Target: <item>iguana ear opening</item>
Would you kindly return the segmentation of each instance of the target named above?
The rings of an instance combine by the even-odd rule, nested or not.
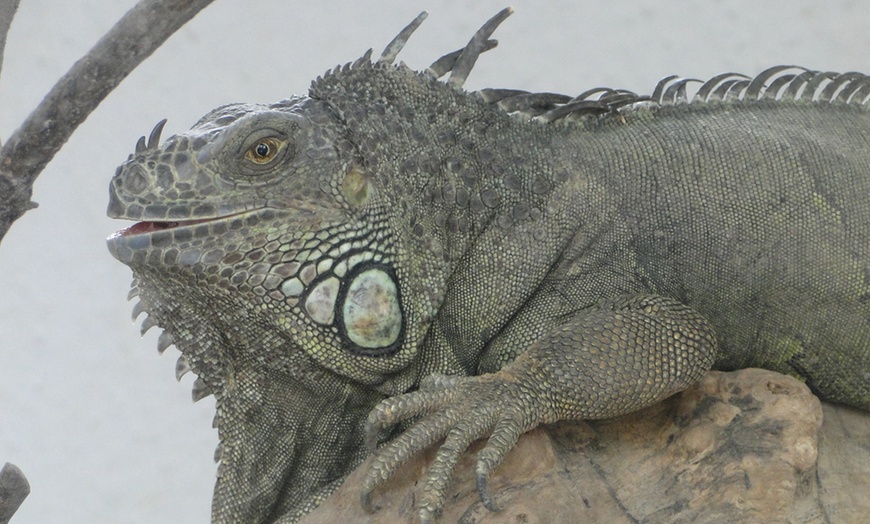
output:
[[[363,171],[359,164],[355,163],[348,168],[347,173],[340,186],[342,194],[348,203],[356,207],[360,207],[367,202],[370,192],[370,179]]]

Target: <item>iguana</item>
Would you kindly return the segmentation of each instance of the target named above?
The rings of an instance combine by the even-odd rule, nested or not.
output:
[[[181,352],[177,373],[196,372],[195,398],[214,393],[220,442],[218,475],[212,509],[214,522],[292,522],[321,502],[380,442],[361,500],[409,456],[444,437],[419,504],[422,522],[432,521],[443,503],[452,468],[471,440],[490,436],[477,460],[478,490],[487,507],[494,507],[486,481],[521,433],[548,421],[613,417],[646,406],[693,384],[708,370],[758,366],[801,377],[822,398],[870,410],[870,119],[870,77],[776,66],[753,78],[729,73],[703,82],[690,102],[685,78],[667,77],[649,97],[614,89],[593,89],[576,97],[501,89],[466,92],[461,88],[479,55],[496,45],[489,36],[511,12],[508,8],[489,20],[464,47],[419,73],[393,61],[425,13],[401,32],[374,63],[370,53],[315,80],[308,94],[269,104],[232,104],[213,110],[186,132],[160,143],[162,121],[115,173],[110,186],[109,216],[138,222],[108,238],[109,249],[135,276],[130,296],[141,298],[133,313],[149,312],[142,329],[161,326],[160,351],[173,343]]]

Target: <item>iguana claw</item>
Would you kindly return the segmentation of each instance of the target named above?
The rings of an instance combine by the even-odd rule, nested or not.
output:
[[[503,460],[516,443],[519,437],[525,430],[517,424],[515,419],[500,419],[489,438],[488,445],[477,455],[476,470],[476,486],[481,500],[485,507],[491,511],[496,512],[501,511],[501,507],[497,505],[490,493],[488,486],[488,480],[494,470]]]

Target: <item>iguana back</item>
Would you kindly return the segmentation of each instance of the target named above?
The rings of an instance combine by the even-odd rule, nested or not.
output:
[[[616,212],[607,219],[627,232],[632,276],[642,289],[630,290],[670,296],[700,311],[714,326],[719,344],[718,369],[762,367],[801,377],[824,398],[870,409],[870,197],[870,115],[864,106],[800,99],[796,101],[740,100],[643,109],[597,121],[590,131],[574,132],[572,161],[602,185],[611,200],[605,208]]]

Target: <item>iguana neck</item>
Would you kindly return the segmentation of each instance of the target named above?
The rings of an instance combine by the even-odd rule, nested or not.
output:
[[[218,423],[221,445],[220,462],[213,504],[213,519],[219,522],[234,522],[259,516],[255,521],[270,522],[282,516],[311,509],[365,457],[362,426],[368,411],[381,397],[347,384],[327,384],[336,380],[321,367],[313,366],[306,373],[317,386],[299,381],[298,377],[280,376],[269,372],[249,370],[239,372],[217,403]]]
[[[250,309],[232,307],[228,296],[225,301],[212,289],[206,302],[216,306],[211,315],[194,314],[201,309],[202,299],[178,291],[177,286],[192,287],[181,278],[162,280],[155,286],[148,271],[134,271],[140,299],[151,318],[170,334],[183,359],[216,397],[216,421],[220,442],[217,457],[220,461],[213,505],[215,522],[233,522],[259,515],[264,522],[299,510],[302,504],[319,503],[318,496],[351,471],[362,459],[364,454],[362,426],[366,413],[383,396],[330,371],[316,362]]]

